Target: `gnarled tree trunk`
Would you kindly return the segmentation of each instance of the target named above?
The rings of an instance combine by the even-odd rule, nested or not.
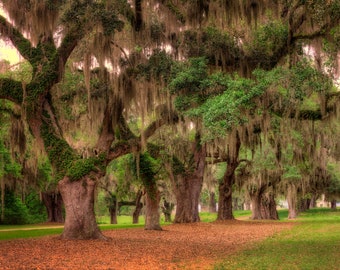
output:
[[[202,181],[203,179],[192,176],[194,175],[189,176],[177,175],[176,179],[176,183],[174,188],[174,192],[176,199],[177,204],[176,205],[176,211],[174,221],[174,223],[186,223],[199,222],[200,220],[198,207],[199,203],[199,198],[202,186]]]
[[[173,189],[176,199],[176,211],[174,221],[174,223],[187,223],[198,222],[200,221],[199,212],[198,205],[199,207],[199,200],[202,187],[205,165],[206,150],[206,146],[200,144],[200,135],[196,134],[195,140],[192,145],[193,153],[193,158],[194,162],[191,167],[184,172],[174,175],[171,169],[170,178],[172,182]]]
[[[49,192],[43,192],[42,195],[42,200],[46,208],[48,217],[47,221],[50,222],[54,222],[63,223],[64,221],[62,210],[63,201],[61,195],[57,192],[51,191]]]
[[[268,192],[262,196],[261,204],[262,210],[262,215],[263,219],[276,220],[280,219],[279,218],[278,213],[276,207],[275,197],[273,192],[271,191]]]
[[[77,181],[71,181],[67,176],[63,180],[59,181],[58,186],[64,202],[66,213],[64,228],[61,238],[70,239],[107,239],[101,232],[96,222],[94,207],[95,187],[97,183],[89,178],[83,178]]]

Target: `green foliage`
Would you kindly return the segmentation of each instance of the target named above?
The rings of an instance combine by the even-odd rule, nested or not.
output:
[[[8,148],[5,147],[3,139],[0,136],[0,177],[7,176],[5,175],[10,175],[17,178],[21,177],[21,169],[22,169],[21,165],[14,160],[12,158]]]
[[[278,59],[272,60],[272,57],[280,57],[283,49],[286,45],[288,37],[288,25],[284,24],[280,21],[271,20],[265,24],[257,27],[254,31],[252,35],[252,40],[245,45],[246,50],[251,58],[255,59],[264,64],[263,68],[272,61],[276,63]]]
[[[32,224],[44,222],[46,221],[47,217],[46,209],[39,197],[39,194],[35,191],[32,190],[26,197],[25,200],[25,206],[27,207],[29,216],[29,223]]]
[[[71,181],[75,181],[80,179],[84,176],[95,170],[95,158],[90,158],[86,159],[79,159],[73,162],[69,167],[66,174],[70,179]]]
[[[28,210],[18,197],[16,197],[13,191],[7,190],[6,189],[5,196],[5,207],[3,224],[25,224],[29,223],[29,214]]]
[[[74,152],[64,139],[60,138],[53,134],[54,133],[50,129],[46,123],[44,123],[41,128],[41,134],[44,141],[46,152],[47,150],[48,157],[54,169],[56,174],[55,176],[56,180],[61,180],[65,175],[68,170],[72,164],[73,161],[77,159],[77,157]]]
[[[172,67],[173,65],[173,61],[170,56],[171,55],[167,54],[164,50],[155,49],[150,57],[147,62],[148,63],[138,65],[138,75],[147,79],[148,80],[152,79],[151,78],[155,79],[159,81],[167,82],[168,81],[171,74]]]

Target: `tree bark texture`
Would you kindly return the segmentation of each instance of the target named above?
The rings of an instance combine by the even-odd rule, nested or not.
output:
[[[146,193],[146,200],[145,221],[145,230],[162,230],[162,229],[160,225],[160,214],[159,207],[160,197],[160,193],[157,188],[157,187],[156,183],[153,187],[149,186],[148,190]]]
[[[66,177],[59,182],[58,186],[64,202],[66,213],[64,228],[61,238],[66,239],[107,239],[101,232],[96,222],[94,207],[95,188],[96,182],[88,178],[84,178],[77,181],[70,181],[68,177]]]
[[[195,177],[192,175],[188,176],[178,175],[176,178],[176,185],[174,189],[174,193],[176,198],[176,211],[174,221],[174,223],[186,223],[199,222],[200,220],[198,208],[199,202],[199,198],[202,186],[202,179]]]
[[[279,218],[278,213],[276,207],[275,196],[273,192],[271,191],[268,192],[262,196],[261,205],[262,215],[263,219],[276,220],[280,219]]]
[[[43,192],[42,195],[42,200],[46,208],[47,212],[47,221],[50,222],[55,222],[62,223],[64,222],[63,211],[62,212],[63,201],[60,193],[58,192],[51,191],[49,192]]]
[[[191,167],[184,172],[179,174],[175,175],[171,173],[170,177],[176,199],[176,211],[174,221],[174,223],[186,223],[199,222],[200,220],[198,207],[199,203],[200,195],[203,183],[205,164],[206,150],[206,146],[200,144],[200,138],[199,134],[196,134],[195,140],[192,145],[193,157],[194,162]]]

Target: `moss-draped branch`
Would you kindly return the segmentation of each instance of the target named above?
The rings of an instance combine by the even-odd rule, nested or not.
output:
[[[0,99],[6,99],[11,101],[17,104],[21,104],[23,100],[23,87],[21,82],[12,79],[6,78],[0,78]]]

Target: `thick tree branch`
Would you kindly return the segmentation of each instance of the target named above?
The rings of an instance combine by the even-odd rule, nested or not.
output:
[[[7,78],[0,78],[0,99],[6,99],[11,101],[19,105],[21,105],[21,104],[23,100],[23,87],[21,82]]]
[[[29,61],[32,57],[33,53],[35,49],[36,48],[32,47],[31,42],[27,39],[12,25],[6,20],[6,18],[0,15],[0,31],[1,35],[7,38],[11,41],[13,45],[25,59]]]

